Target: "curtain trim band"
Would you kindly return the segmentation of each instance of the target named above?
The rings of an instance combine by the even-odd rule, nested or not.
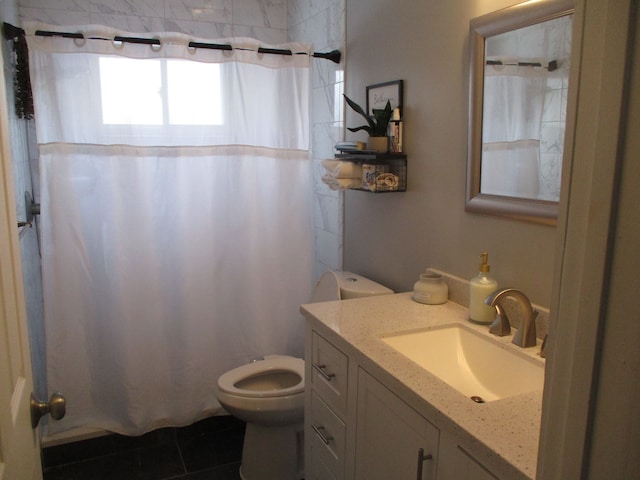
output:
[[[309,158],[309,151],[300,149],[284,149],[258,146],[242,145],[196,146],[138,146],[121,144],[115,145],[85,144],[55,142],[43,144],[39,144],[39,153],[43,155],[54,153],[73,153],[81,155],[107,154],[116,155],[128,154],[132,155],[175,158],[178,152],[188,152],[192,155],[204,157],[211,157],[235,155],[249,155],[259,157],[270,157],[297,160]]]

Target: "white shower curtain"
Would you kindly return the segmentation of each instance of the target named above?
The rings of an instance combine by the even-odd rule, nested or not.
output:
[[[490,194],[531,198],[536,198],[539,193],[540,133],[546,81],[543,73],[530,67],[506,66],[487,66],[485,70],[483,114],[483,127],[483,139],[481,185],[481,192]]]
[[[136,436],[158,427],[184,425],[222,409],[216,399],[216,379],[227,370],[267,353],[303,354],[303,325],[297,308],[308,299],[312,283],[311,172],[308,151],[309,56],[260,55],[253,51],[188,50],[186,37],[175,34],[159,50],[145,45],[28,36],[41,165],[43,260],[48,389],[65,393],[68,405],[66,418],[48,425],[51,434],[83,425]],[[248,39],[233,39],[249,48],[258,46]],[[135,64],[118,61],[140,59]],[[130,113],[121,110],[133,104]]]

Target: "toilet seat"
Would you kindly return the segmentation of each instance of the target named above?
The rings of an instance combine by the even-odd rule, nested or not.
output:
[[[221,392],[242,397],[257,398],[283,397],[303,393],[305,384],[304,379],[304,360],[289,356],[274,355],[265,357],[265,359],[241,366],[233,369],[220,376],[218,382],[218,387]],[[279,372],[295,374],[299,378],[299,382],[289,387],[277,389],[261,390],[250,390],[236,386],[241,382],[246,381],[254,377],[259,377]]]

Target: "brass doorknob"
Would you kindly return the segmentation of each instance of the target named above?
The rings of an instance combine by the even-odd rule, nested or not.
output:
[[[30,404],[31,422],[32,428],[36,428],[41,417],[49,413],[53,419],[56,420],[62,419],[65,415],[66,411],[66,400],[62,394],[57,391],[50,396],[49,402],[43,402],[38,400],[32,392],[31,397]]]

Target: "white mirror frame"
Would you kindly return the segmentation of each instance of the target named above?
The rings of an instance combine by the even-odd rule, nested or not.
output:
[[[486,38],[573,13],[573,0],[529,0],[529,1],[472,19],[470,23],[470,99],[466,196],[465,211],[500,216],[508,218],[554,226],[557,224],[558,202],[485,194],[480,191],[482,148],[482,135],[485,53],[485,42]]]

